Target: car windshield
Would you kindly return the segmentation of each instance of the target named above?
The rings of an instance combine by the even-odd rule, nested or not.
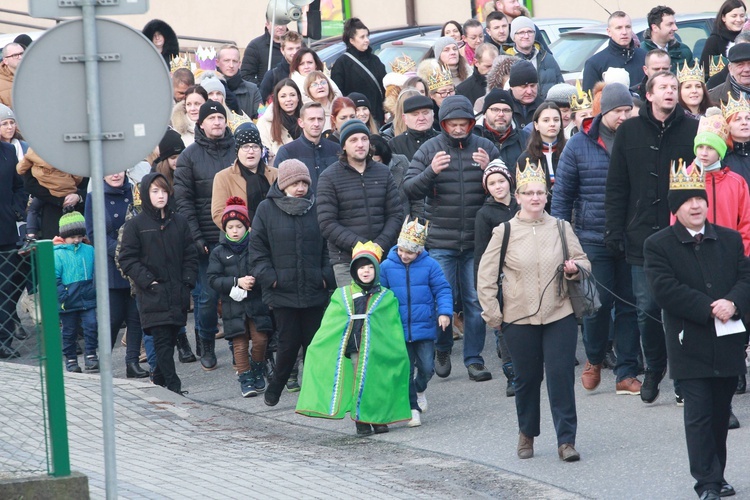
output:
[[[578,72],[582,71],[586,61],[597,52],[608,39],[605,35],[587,34],[585,35],[563,36],[552,44],[550,48],[562,72],[567,73]]]

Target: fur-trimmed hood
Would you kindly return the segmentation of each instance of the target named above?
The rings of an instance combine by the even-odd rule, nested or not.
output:
[[[158,32],[162,34],[165,40],[162,50],[162,56],[169,67],[172,58],[179,56],[180,47],[176,33],[169,24],[159,19],[153,19],[144,26],[142,32],[151,42],[155,33]]]

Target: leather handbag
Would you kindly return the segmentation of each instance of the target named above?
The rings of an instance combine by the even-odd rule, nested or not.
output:
[[[595,279],[591,273],[576,264],[579,270],[580,278],[577,280],[565,280],[563,270],[560,282],[561,293],[562,291],[562,281],[566,281],[568,294],[575,315],[578,320],[596,313],[600,309],[601,304]],[[569,254],[565,230],[564,221],[558,219],[557,224],[562,244],[563,252],[564,262],[569,260]]]

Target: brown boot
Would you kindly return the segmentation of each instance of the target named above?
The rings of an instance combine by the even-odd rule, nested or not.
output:
[[[575,449],[573,445],[568,443],[565,443],[558,448],[558,453],[561,460],[568,462],[572,462],[580,460],[580,455]]]
[[[594,365],[587,361],[581,377],[582,384],[585,389],[589,391],[593,391],[599,386],[601,379],[601,375],[602,363]]]
[[[534,437],[530,437],[526,435],[519,431],[519,437],[517,450],[517,454],[520,459],[527,459],[532,458],[534,453],[533,448]]]

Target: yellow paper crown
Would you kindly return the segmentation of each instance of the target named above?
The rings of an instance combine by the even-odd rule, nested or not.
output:
[[[750,112],[750,104],[744,96],[744,93],[741,93],[740,98],[735,100],[732,96],[731,92],[727,92],[728,96],[726,106],[722,100],[721,107],[721,111],[725,120],[727,120],[736,113],[741,112]]]
[[[251,122],[253,121],[247,114],[243,113],[241,115],[234,112],[230,110],[229,115],[228,121],[227,125],[228,125],[232,133],[234,133],[237,127],[244,123]]]
[[[419,219],[415,218],[410,221],[408,217],[407,217],[402,226],[397,243],[398,247],[402,248],[408,251],[417,253],[423,251],[427,238],[429,221],[425,221],[424,225],[420,224]]]
[[[170,72],[173,73],[178,69],[184,68],[190,70],[191,70],[191,63],[187,55],[183,56],[179,55],[171,58],[170,63]]]
[[[382,256],[382,249],[377,245],[371,241],[364,242],[366,243],[359,242],[355,245],[352,251],[352,261],[364,255],[370,255],[374,257],[379,263]]]
[[[431,72],[428,78],[428,88],[430,92],[437,90],[440,88],[448,86],[453,85],[453,79],[450,70],[439,65]]]
[[[570,103],[571,112],[575,112],[580,111],[591,109],[593,100],[590,91],[584,92],[582,89],[580,80],[576,80],[576,87],[577,95],[571,96]]]
[[[677,66],[677,74],[678,82],[681,83],[688,81],[697,81],[704,82],[704,72],[703,67],[696,58],[693,66],[689,66],[686,59],[682,67]]]
[[[390,64],[392,72],[403,74],[415,68],[416,66],[416,62],[406,54],[402,54],[402,56],[394,59]]]
[[[669,190],[688,190],[705,189],[705,184],[703,168],[696,163],[693,163],[691,171],[688,174],[687,165],[681,157],[678,162],[672,161],[671,165]]]
[[[523,185],[534,182],[538,182],[546,185],[546,176],[540,161],[535,165],[531,164],[528,156],[526,159],[526,165],[524,169],[517,168],[516,177],[516,185],[518,190]]]
[[[726,65],[728,61],[724,56],[721,55],[711,56],[709,68],[709,77],[713,76],[722,71]]]

